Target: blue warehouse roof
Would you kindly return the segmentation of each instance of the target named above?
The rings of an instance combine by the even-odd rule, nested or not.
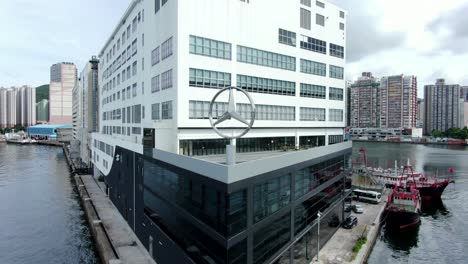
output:
[[[53,138],[56,137],[56,130],[60,128],[72,128],[72,126],[70,125],[62,125],[59,124],[55,125],[41,125],[31,126],[27,128],[27,131],[29,135],[36,136],[48,136]]]

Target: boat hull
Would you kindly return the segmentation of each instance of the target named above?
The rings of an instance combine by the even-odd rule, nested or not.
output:
[[[445,189],[445,188],[452,182],[447,180],[447,181],[431,184],[433,185],[423,186],[419,186],[417,185],[416,187],[420,193],[421,199],[426,201],[431,200],[441,199],[441,196]]]
[[[390,229],[403,231],[407,230],[412,229],[418,226],[420,222],[420,216],[418,212],[398,211],[399,210],[386,209],[385,211],[385,215],[386,229]]]

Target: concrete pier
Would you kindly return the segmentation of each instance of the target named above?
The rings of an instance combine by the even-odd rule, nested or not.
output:
[[[124,219],[108,198],[95,180],[92,175],[75,175],[74,179],[80,195],[92,233],[96,243],[99,254],[103,263],[108,264],[155,264],[155,262]]]

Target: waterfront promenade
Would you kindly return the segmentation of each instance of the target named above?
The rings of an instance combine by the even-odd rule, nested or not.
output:
[[[389,191],[387,189],[382,196],[382,201],[378,204],[370,204],[352,201],[355,204],[361,204],[364,209],[364,214],[354,214],[358,219],[358,225],[351,229],[340,228],[324,246],[320,251],[319,256],[319,264],[339,264],[343,263],[360,264],[365,263],[372,250],[373,244],[374,244],[379,232],[381,222],[381,215],[385,207]],[[358,239],[364,233],[367,239],[367,241],[355,256],[352,250]]]

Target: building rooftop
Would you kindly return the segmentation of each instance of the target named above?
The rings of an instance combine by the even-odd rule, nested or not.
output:
[[[42,125],[38,125],[27,127],[30,128],[72,128],[72,125],[58,124],[40,124]]]

